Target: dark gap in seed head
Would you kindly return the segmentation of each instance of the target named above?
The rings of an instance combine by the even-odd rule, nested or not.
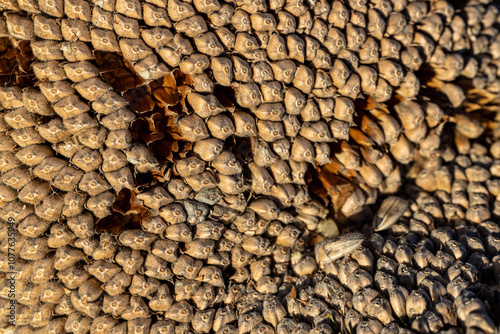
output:
[[[234,137],[234,141],[232,147],[234,148],[233,152],[238,159],[244,162],[245,165],[252,161],[252,148],[250,140],[250,138],[244,138]]]
[[[307,181],[309,191],[317,197],[324,205],[328,205],[330,201],[328,197],[328,192],[321,181],[318,171],[314,166],[310,165],[307,172],[305,177]]]
[[[151,92],[148,86],[139,86],[141,87],[136,87],[126,91],[122,96],[129,102],[128,108],[132,110],[132,111],[136,111],[139,115],[150,112],[154,109],[156,102],[151,95]]]
[[[114,234],[118,234],[126,230],[138,229],[142,229],[141,221],[149,215],[149,209],[143,206],[141,202],[136,199],[136,195],[134,191],[126,188],[123,188],[119,193],[112,205],[112,214],[97,221],[96,226],[96,232],[99,233],[106,231]]]
[[[13,38],[3,37],[0,40],[0,85],[16,86],[21,88],[32,87],[37,81],[37,80],[31,67],[32,62],[36,60],[31,50],[30,41],[19,41]]]
[[[137,187],[145,188],[147,187],[151,187],[161,182],[161,179],[159,179],[159,175],[157,175],[157,173],[153,171],[149,171],[145,173],[137,173],[134,175],[134,179]]]
[[[234,89],[231,87],[227,87],[216,84],[214,87],[214,91],[213,93],[224,108],[229,109],[233,109],[234,111],[235,101],[236,97]]]
[[[95,62],[100,73],[102,79],[113,87],[117,92],[125,92],[133,88],[143,85],[145,82],[135,71],[130,63],[119,53],[99,51],[97,50],[93,52],[95,58]]]

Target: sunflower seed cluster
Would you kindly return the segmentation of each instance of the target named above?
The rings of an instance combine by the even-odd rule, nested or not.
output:
[[[338,332],[357,333],[425,333],[444,332],[448,333],[473,332],[497,333],[499,324],[495,316],[499,312],[498,301],[500,297],[499,283],[500,226],[496,222],[498,215],[491,206],[497,201],[497,193],[492,190],[495,166],[496,143],[489,148],[473,142],[468,153],[449,156],[441,168],[449,171],[450,186],[445,190],[438,185],[431,189],[428,182],[419,187],[411,183],[406,184],[407,190],[401,197],[387,197],[374,215],[373,226],[365,226],[367,237],[356,233],[325,240],[315,246],[315,257],[319,269],[315,274],[286,280],[273,301],[277,306],[268,309],[269,301],[262,302],[261,310],[264,321],[270,322],[281,315],[274,331],[281,333],[288,331],[334,333]],[[457,184],[465,185],[462,190],[455,189]],[[477,210],[479,205],[484,206],[485,211]],[[419,176],[417,184],[426,179]],[[479,195],[484,198],[481,203],[478,199]],[[474,214],[480,211],[487,214]],[[419,170],[426,170],[422,165]]]
[[[495,121],[488,125],[484,113],[498,111],[500,52],[498,6],[492,2],[471,0],[459,8],[445,1],[287,0],[93,0],[6,0],[1,2],[0,36],[13,42],[28,41],[35,60],[31,67],[38,82],[34,87],[0,86],[0,253],[0,331],[7,333],[195,333],[379,332],[460,330],[494,332],[499,293],[492,284],[500,284],[500,230],[494,220],[500,217],[498,145],[476,141],[487,129],[500,128]],[[116,91],[99,70],[98,54],[118,53],[146,85],[179,71],[191,79],[183,95],[183,111],[160,125],[131,106],[134,99],[160,99],[153,93],[131,98]],[[397,192],[404,180],[402,167],[416,160],[406,177],[416,184],[409,201],[390,196],[376,214],[374,232],[366,239],[360,232],[322,240],[320,226],[326,224],[328,200],[339,214],[351,218],[377,202],[377,195]],[[177,142],[191,144],[184,156],[164,164],[148,142],[142,142],[132,130],[140,124],[175,128]],[[122,189],[133,189],[135,197],[119,224],[145,209],[140,228],[95,233],[97,223],[116,214],[113,204]],[[16,326],[9,325],[9,253],[15,253]],[[330,199],[313,194],[308,186],[315,166],[319,173]],[[16,244],[11,249],[7,236],[9,222],[16,222]],[[154,184],[140,185],[138,179],[147,173],[158,176]],[[235,93],[222,98],[220,91]]]

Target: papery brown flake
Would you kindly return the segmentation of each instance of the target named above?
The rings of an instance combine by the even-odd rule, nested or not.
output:
[[[141,221],[148,216],[149,210],[140,204],[140,201],[137,200],[135,192],[129,189],[123,188],[117,196],[112,206],[113,213],[111,215],[99,220],[96,225],[96,232],[99,233],[106,231],[114,234],[118,234],[125,230],[137,229],[141,229]]]

